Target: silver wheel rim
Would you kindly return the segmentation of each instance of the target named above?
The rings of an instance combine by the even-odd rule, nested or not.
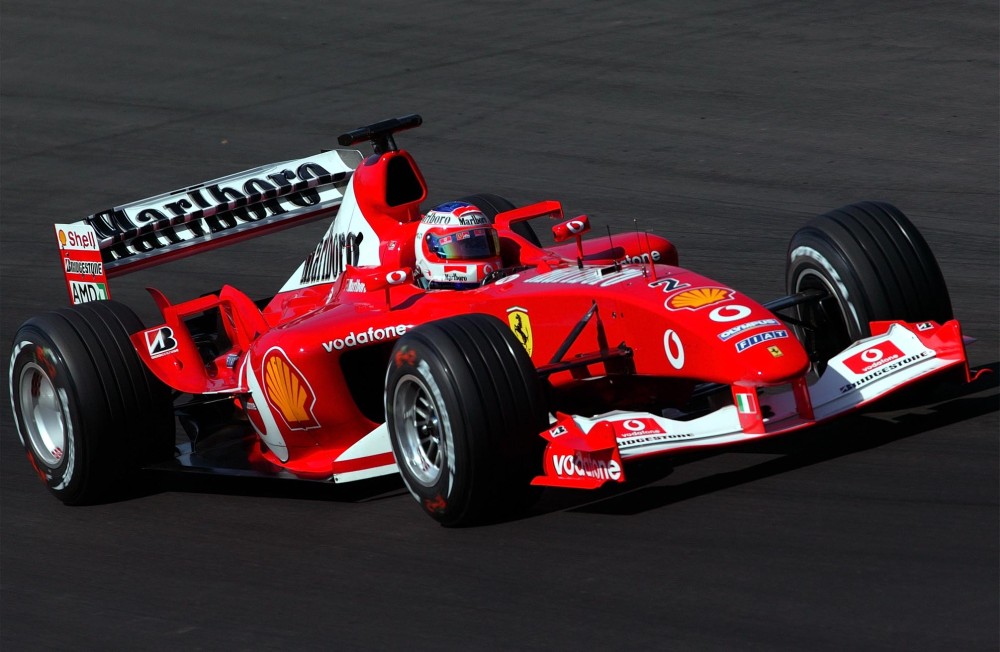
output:
[[[62,402],[56,389],[48,375],[38,364],[32,362],[25,365],[20,374],[19,389],[21,415],[29,443],[37,458],[48,467],[55,468],[59,465],[64,455],[67,441],[66,425],[63,418],[64,412]]]
[[[412,478],[425,487],[435,486],[442,474],[446,460],[445,439],[437,404],[425,383],[415,376],[407,375],[400,379],[396,386],[393,397],[393,407],[394,427],[402,459],[396,461],[401,466],[406,468]]]

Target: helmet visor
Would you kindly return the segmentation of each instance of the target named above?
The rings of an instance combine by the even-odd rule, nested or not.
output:
[[[497,232],[491,228],[474,228],[439,236],[431,233],[426,236],[428,249],[440,258],[446,260],[462,260],[495,257],[499,252],[499,245]]]

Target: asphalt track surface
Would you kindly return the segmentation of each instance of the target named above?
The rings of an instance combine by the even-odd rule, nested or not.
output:
[[[974,366],[998,368],[998,12],[996,2],[618,2],[464,3],[448,1],[360,3],[337,7],[308,2],[32,2],[5,0],[2,7],[2,202],[2,339],[7,347],[21,320],[67,301],[49,224],[251,167],[333,148],[338,132],[384,118],[419,111],[426,124],[399,137],[421,164],[435,202],[475,192],[496,192],[520,203],[549,198],[619,229],[648,228],[673,239],[685,264],[765,301],[781,294],[786,240],[810,216],[862,198],[892,200],[919,225],[939,259],[965,332],[979,339],[969,352]],[[486,527],[448,531],[423,516],[396,480],[358,488],[164,477],[149,494],[95,507],[64,508],[32,477],[3,400],[0,646],[4,649],[525,649],[997,650],[998,644],[998,404],[996,374],[973,386],[888,406],[800,435],[698,459],[640,467],[626,490],[586,494],[549,493],[528,518]],[[277,289],[326,226],[314,225],[117,280],[112,291],[151,321],[155,309],[142,287],[154,284],[179,301],[227,282],[260,297]]]

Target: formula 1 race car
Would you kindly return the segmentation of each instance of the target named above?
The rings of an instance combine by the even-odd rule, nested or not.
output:
[[[567,220],[558,201],[544,201],[519,208],[494,194],[473,195],[421,212],[427,186],[411,154],[396,147],[394,134],[422,123],[412,115],[370,125],[339,136],[342,147],[370,141],[372,156],[348,148],[266,166],[110,209],[55,228],[72,306],[35,316],[21,326],[13,342],[9,385],[17,429],[31,464],[51,491],[67,505],[107,500],[133,470],[150,467],[347,482],[398,472],[425,512],[446,526],[482,522],[525,508],[544,486],[589,489],[625,481],[627,460],[753,440],[801,429],[847,413],[914,382],[949,374],[970,381],[965,346],[939,267],[924,239],[898,208],[879,202],[855,203],[814,218],[791,237],[787,262],[787,295],[762,306],[735,289],[678,266],[677,251],[667,239],[641,232],[583,238],[591,224],[584,214]],[[335,217],[320,241],[273,297],[256,301],[231,286],[179,303],[150,288],[163,322],[147,329],[131,309],[110,299],[110,277],[322,217]],[[551,217],[554,245],[542,246],[534,226]]]

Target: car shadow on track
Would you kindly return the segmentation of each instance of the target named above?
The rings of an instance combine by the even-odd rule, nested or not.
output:
[[[174,492],[259,497],[267,498],[355,503],[369,502],[409,495],[399,476],[393,475],[344,484],[275,478],[244,477],[205,473],[183,473],[167,471],[152,471],[141,489],[134,492],[127,499],[139,498],[145,495]]]
[[[809,430],[736,446],[632,462],[626,467],[627,483],[586,492],[554,489],[545,490],[539,503],[525,514],[480,524],[487,525],[533,518],[560,511],[617,515],[638,514],[869,449],[1000,410],[1000,361],[981,367],[990,371],[971,384],[930,386],[893,397],[865,411]],[[362,503],[396,498],[411,500],[398,474],[347,484],[195,473],[162,472],[153,472],[145,483],[119,500],[128,500],[164,492],[179,492],[247,496],[283,499]],[[764,456],[767,460],[746,467],[672,484],[661,484],[679,467],[733,453]]]
[[[1000,410],[1000,395],[997,391],[1000,379],[1000,363],[996,362],[979,368],[989,370],[971,384],[930,385],[889,399],[859,413],[805,431],[714,451],[639,461],[626,467],[627,483],[588,494],[566,490],[549,492],[529,517],[559,511],[621,515],[638,514],[866,450]],[[675,484],[661,484],[678,466],[733,453],[765,455],[768,459],[745,468],[717,473]]]

